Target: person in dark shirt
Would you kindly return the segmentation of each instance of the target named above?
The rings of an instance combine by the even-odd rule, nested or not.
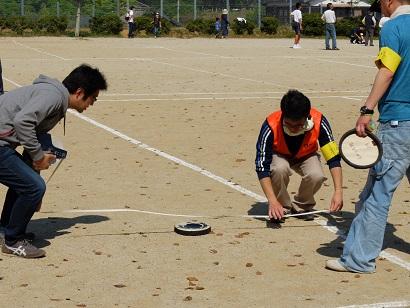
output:
[[[155,38],[159,37],[161,30],[162,26],[160,14],[158,12],[154,15],[153,19],[152,24],[153,22],[153,33],[155,37]]]
[[[320,188],[325,179],[317,151],[319,147],[329,167],[334,186],[334,192],[331,200],[330,211],[338,211],[343,207],[341,159],[339,154],[338,147],[334,140],[329,122],[319,111],[311,107],[309,99],[303,94],[296,90],[289,90],[283,97],[281,101],[281,109],[269,115],[262,125],[256,146],[256,157],[255,162],[257,174],[261,185],[269,204],[268,214],[271,219],[280,220],[287,213],[311,212],[316,203],[314,196]],[[293,170],[303,178],[297,193],[291,201],[287,188]],[[313,215],[307,215],[306,219],[313,220]]]

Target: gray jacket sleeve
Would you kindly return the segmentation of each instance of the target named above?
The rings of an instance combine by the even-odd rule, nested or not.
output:
[[[48,117],[48,116],[61,110],[62,102],[61,98],[57,93],[53,93],[50,91],[44,91],[43,95],[35,95],[30,100],[16,115],[14,119],[14,125],[17,137],[20,143],[29,154],[34,161],[42,159],[44,155],[40,144],[37,139],[36,129],[42,121]]]

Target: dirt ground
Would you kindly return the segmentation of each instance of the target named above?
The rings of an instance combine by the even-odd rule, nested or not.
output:
[[[135,39],[95,38],[81,39],[42,37],[37,38],[0,38],[0,54],[6,91],[29,83],[41,73],[62,80],[77,64],[88,63],[101,69],[109,83],[108,91],[100,95],[97,103],[83,114],[85,119],[68,112],[65,137],[60,124],[53,131],[68,151],[68,157],[50,182],[41,212],[36,213],[28,228],[37,234],[36,244],[46,250],[48,256],[35,261],[0,255],[0,302],[3,307],[323,307],[376,304],[410,306],[410,232],[409,183],[404,180],[395,194],[387,228],[384,255],[377,262],[377,273],[370,275],[330,272],[323,267],[326,260],[340,255],[344,240],[341,234],[349,228],[353,215],[355,202],[368,173],[344,165],[344,209],[337,215],[320,214],[313,223],[291,218],[278,228],[264,220],[239,217],[248,214],[266,215],[267,209],[254,169],[255,146],[260,127],[266,116],[278,107],[281,96],[290,88],[300,89],[330,120],[336,138],[354,126],[359,108],[370,88],[376,71],[373,62],[378,48],[352,45],[346,40],[339,40],[340,51],[326,51],[322,40],[302,39],[302,49],[293,51],[291,40],[251,39]],[[185,237],[172,232],[174,224],[190,219],[179,215],[214,217],[196,218],[211,225],[213,232],[207,236]],[[332,181],[325,165],[328,180],[317,195],[317,209],[328,209],[332,192]],[[295,174],[288,190],[295,193],[299,179]],[[6,191],[3,185],[0,191],[1,199]],[[50,170],[43,173],[46,180],[50,174]]]

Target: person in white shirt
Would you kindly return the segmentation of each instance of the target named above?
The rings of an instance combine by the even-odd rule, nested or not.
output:
[[[134,14],[133,10],[134,8],[132,5],[129,9],[129,10],[126,15],[126,18],[128,22],[128,27],[129,29],[128,34],[128,38],[132,38],[134,37],[135,27],[134,18]]]
[[[296,3],[296,8],[292,13],[291,11],[291,16],[293,16],[292,25],[292,27],[295,32],[295,36],[293,48],[301,48],[299,42],[300,42],[301,34],[302,29],[303,31],[302,22],[302,18],[301,5],[300,3]]]
[[[327,9],[323,14],[321,18],[325,23],[325,32],[326,36],[325,41],[326,50],[331,50],[329,42],[331,36],[332,39],[332,49],[335,50],[339,50],[339,48],[337,48],[336,37],[336,30],[335,25],[336,21],[336,17],[334,12],[332,3],[328,3],[327,5]]]

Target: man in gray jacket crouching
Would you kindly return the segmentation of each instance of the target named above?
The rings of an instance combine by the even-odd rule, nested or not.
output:
[[[45,251],[32,245],[29,240],[33,238],[33,234],[26,233],[26,229],[35,211],[39,208],[47,186],[38,172],[49,168],[56,158],[55,154],[43,150],[37,137],[51,130],[65,115],[68,108],[82,112],[96,101],[100,90],[107,90],[107,84],[105,78],[98,69],[84,64],[74,69],[62,82],[43,75],[39,76],[32,85],[19,88],[0,96],[0,183],[8,187],[1,217],[0,226],[4,233],[4,238],[1,249],[3,253],[14,255],[26,258],[36,258],[45,256]],[[23,153],[19,154],[15,149],[19,146],[23,146]]]

